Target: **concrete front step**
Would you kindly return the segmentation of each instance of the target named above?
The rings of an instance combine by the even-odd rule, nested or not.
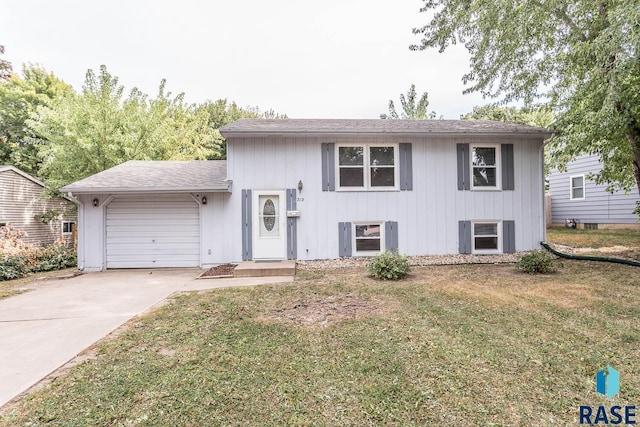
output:
[[[278,276],[295,276],[295,260],[278,260],[276,261],[244,261],[234,268],[234,277],[255,277]]]

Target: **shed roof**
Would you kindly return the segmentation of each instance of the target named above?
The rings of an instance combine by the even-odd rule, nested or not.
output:
[[[331,135],[351,135],[355,134],[378,135],[414,135],[418,136],[433,135],[445,135],[449,136],[464,135],[526,135],[546,138],[551,136],[551,132],[544,128],[487,120],[413,120],[353,119],[241,119],[222,127],[220,131],[225,137],[259,135],[291,135],[298,134]]]
[[[61,188],[61,192],[84,193],[118,193],[161,192],[165,193],[174,192],[213,191],[211,192],[229,191],[230,183],[226,178],[226,161],[221,160],[209,161],[139,161],[133,160],[121,164]]]

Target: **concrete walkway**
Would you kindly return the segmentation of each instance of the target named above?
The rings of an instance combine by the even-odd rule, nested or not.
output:
[[[234,279],[196,279],[202,270],[188,269],[171,270],[118,270],[87,274],[69,279],[44,282],[38,285],[35,290],[0,301],[0,407],[31,387],[99,340],[135,316],[143,313],[175,292],[184,292],[238,286],[245,286],[292,281],[293,277],[266,277]]]

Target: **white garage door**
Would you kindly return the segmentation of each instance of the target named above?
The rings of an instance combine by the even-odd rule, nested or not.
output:
[[[200,263],[200,247],[199,236],[200,232],[198,204],[188,195],[159,196],[151,198],[120,197],[115,199],[107,206],[106,225],[106,252],[107,268],[148,268],[171,267],[198,267]]]

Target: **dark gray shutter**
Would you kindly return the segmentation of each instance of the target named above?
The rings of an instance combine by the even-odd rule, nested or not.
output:
[[[503,228],[503,253],[516,253],[515,244],[515,221],[511,220],[502,220]]]
[[[469,143],[457,143],[457,174],[458,190],[470,190],[470,166],[469,162],[470,160],[469,147]]]
[[[472,251],[472,247],[471,240],[472,238],[471,221],[459,221],[459,253],[464,254],[470,254]]]
[[[514,179],[514,154],[513,150],[514,148],[513,144],[501,144],[502,182],[502,190],[515,190]]]
[[[398,254],[398,223],[394,221],[386,221],[385,224],[385,249]]]
[[[242,260],[252,260],[252,194],[251,190],[242,190]]]
[[[287,259],[297,259],[297,218],[293,217],[287,217]],[[286,207],[287,211],[296,210],[297,189],[286,189]]]
[[[348,257],[352,256],[352,229],[351,222],[339,222],[339,257]]]
[[[399,143],[399,164],[400,190],[413,190],[412,181],[412,143]]]
[[[322,191],[335,191],[335,143],[321,143],[322,158]]]

